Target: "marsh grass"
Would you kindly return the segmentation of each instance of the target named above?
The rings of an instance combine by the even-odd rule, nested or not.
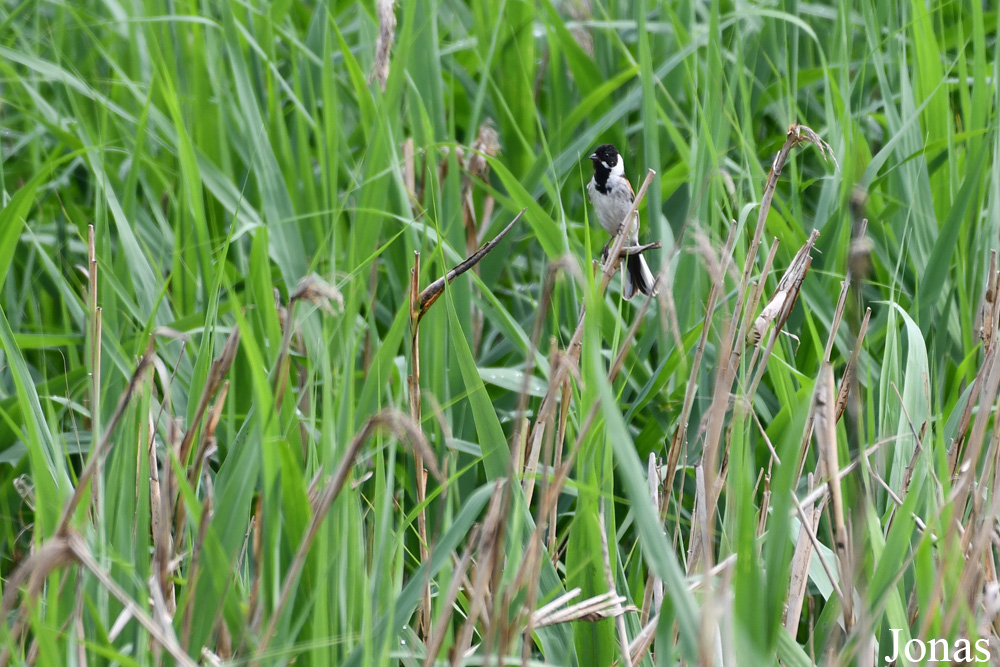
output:
[[[1000,361],[998,342],[998,12],[978,2],[838,3],[457,3],[60,2],[0,2],[0,595],[0,664],[560,664],[885,664],[893,640],[987,638],[1000,657],[997,569]],[[606,141],[620,147],[639,193],[642,250],[658,273],[659,297],[623,302],[616,270],[624,236],[597,262],[607,236],[587,219],[588,151]],[[465,260],[490,239],[497,241],[471,266]]]

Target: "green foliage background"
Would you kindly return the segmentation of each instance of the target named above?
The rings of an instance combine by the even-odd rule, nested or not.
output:
[[[483,521],[495,479],[505,477],[525,367],[533,359],[528,417],[533,419],[550,376],[549,341],[565,349],[586,302],[586,336],[568,407],[567,448],[580,439],[575,465],[558,504],[557,553],[544,554],[537,605],[577,586],[586,598],[607,591],[598,508],[603,497],[616,590],[640,608],[652,570],[668,588],[648,665],[689,661],[804,664],[833,655],[846,663],[871,650],[883,665],[892,627],[914,636],[954,638],[977,627],[978,588],[996,574],[996,545],[988,541],[968,558],[955,524],[980,537],[995,527],[993,401],[975,380],[993,367],[980,341],[982,305],[1000,229],[997,11],[979,0],[827,3],[538,0],[400,2],[385,90],[369,80],[379,28],[375,6],[352,2],[160,0],[2,1],[0,15],[0,588],[13,605],[0,636],[15,664],[33,655],[38,664],[159,664],[161,650],[102,580],[78,564],[55,568],[31,595],[10,584],[14,571],[49,540],[152,335],[157,362],[126,406],[100,473],[70,521],[107,575],[197,660],[204,649],[243,664],[420,664],[426,653],[416,614],[424,581],[433,591],[433,617],[446,627],[442,665],[470,607],[463,587],[452,615],[443,603],[473,523]],[[839,379],[866,306],[873,312],[860,357],[857,425],[838,427],[841,467],[870,445],[883,445],[846,478],[858,625],[845,635],[836,630],[842,609],[815,559],[800,626],[790,633],[781,624],[797,530],[791,494],[807,495],[805,475],[795,486],[798,448],[848,262],[854,189],[865,190],[872,271],[853,290],[831,356]],[[792,123],[808,125],[829,143],[837,165],[811,146],[794,149],[780,179],[752,277],[777,243],[765,299],[813,228],[820,232],[810,273],[755,393],[750,354],[743,354],[725,426],[729,472],[714,519],[713,563],[736,558],[701,588],[702,570],[688,572],[699,461],[723,342],[771,162]],[[410,269],[419,250],[422,288],[467,255],[460,145],[467,152],[489,118],[503,146],[485,182],[471,179],[474,209],[496,202],[480,236],[489,240],[524,207],[527,212],[498,250],[450,286],[420,324],[422,429],[444,474],[418,508],[412,446],[382,431],[364,443],[350,477],[322,522],[284,608],[276,612],[295,553],[316,510],[310,503],[371,416],[393,408],[408,413]],[[655,169],[642,211],[642,241],[663,241],[648,257],[674,303],[680,342],[671,332],[666,298],[647,313],[617,381],[606,373],[640,308],[620,301],[617,279],[600,299],[589,267],[606,240],[584,196],[592,148],[607,141],[621,148],[634,184]],[[503,519],[503,567],[469,664],[492,652],[552,664],[609,664],[621,656],[613,620],[556,625],[499,645],[490,628],[516,626],[525,593],[514,581],[540,502],[516,494]],[[174,478],[190,464],[169,454],[194,419],[211,364],[235,326],[241,335],[206,472],[177,492],[186,516],[176,533],[175,614],[164,621],[152,604],[151,470]],[[696,387],[688,437],[663,522],[648,496],[644,465],[650,453],[665,459],[689,382]],[[967,504],[950,473],[948,458],[970,398],[985,441],[960,460],[981,478]],[[300,279],[315,272],[343,295],[331,314],[308,302],[283,312]],[[95,362],[87,284],[87,225],[94,225],[102,332]],[[719,254],[734,223],[735,243],[716,310],[705,312]],[[547,271],[563,257],[582,268],[562,274],[546,309],[540,309]],[[897,507],[879,478],[897,494],[920,436],[913,478]],[[290,370],[280,366],[283,326],[295,328]],[[415,147],[416,193],[406,187],[405,141]],[[424,510],[431,553],[422,559],[416,523]],[[703,364],[691,363],[703,326],[710,326]],[[829,516],[824,513],[818,539],[833,548]],[[258,649],[273,617],[275,632],[264,655]],[[625,631],[639,634],[639,615],[629,612]],[[22,608],[26,635],[9,632]],[[593,428],[582,428],[591,405],[599,406]],[[288,372],[287,397],[274,390]]]

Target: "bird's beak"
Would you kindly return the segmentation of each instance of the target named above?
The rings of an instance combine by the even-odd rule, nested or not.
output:
[[[596,160],[598,156],[597,157],[596,153],[592,153],[589,157],[589,159],[594,160]]]

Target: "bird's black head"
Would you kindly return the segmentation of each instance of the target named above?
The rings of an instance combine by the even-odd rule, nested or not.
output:
[[[607,181],[613,170],[620,161],[620,157],[616,148],[610,144],[605,144],[598,147],[590,157],[594,167],[594,182],[599,192],[605,193],[607,190]]]
[[[605,144],[598,147],[590,157],[596,169],[602,168],[610,171],[615,165],[619,158],[619,154],[616,148],[610,144]]]

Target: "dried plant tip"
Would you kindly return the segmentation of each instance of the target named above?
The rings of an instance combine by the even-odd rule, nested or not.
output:
[[[499,134],[493,125],[493,120],[488,118],[480,125],[477,137],[472,145],[465,162],[465,168],[471,175],[482,180],[486,179],[489,169],[488,163],[485,156],[494,157],[499,154],[500,150]]]
[[[809,127],[798,124],[793,124],[789,129],[789,134],[794,140],[796,144],[811,143],[818,147],[824,160],[828,159],[832,160],[837,170],[840,171],[839,164],[831,146]],[[829,158],[827,158],[827,152],[829,152]]]
[[[376,10],[379,22],[379,34],[376,41],[376,51],[372,74],[369,80],[377,80],[382,90],[385,90],[390,69],[389,64],[390,52],[394,38],[394,33],[396,25],[396,17],[394,11],[394,0],[376,0]]]
[[[818,230],[813,230],[808,240],[798,252],[779,282],[777,290],[760,315],[754,322],[751,330],[747,332],[746,340],[749,345],[756,345],[762,338],[764,333],[771,322],[775,322],[777,326],[782,327],[791,313],[797,299],[799,290],[811,263],[811,251],[819,234]]]
[[[298,300],[303,300],[307,301],[331,314],[336,313],[331,304],[335,301],[341,309],[344,305],[342,293],[334,287],[314,273],[302,279],[288,300],[290,304]]]

